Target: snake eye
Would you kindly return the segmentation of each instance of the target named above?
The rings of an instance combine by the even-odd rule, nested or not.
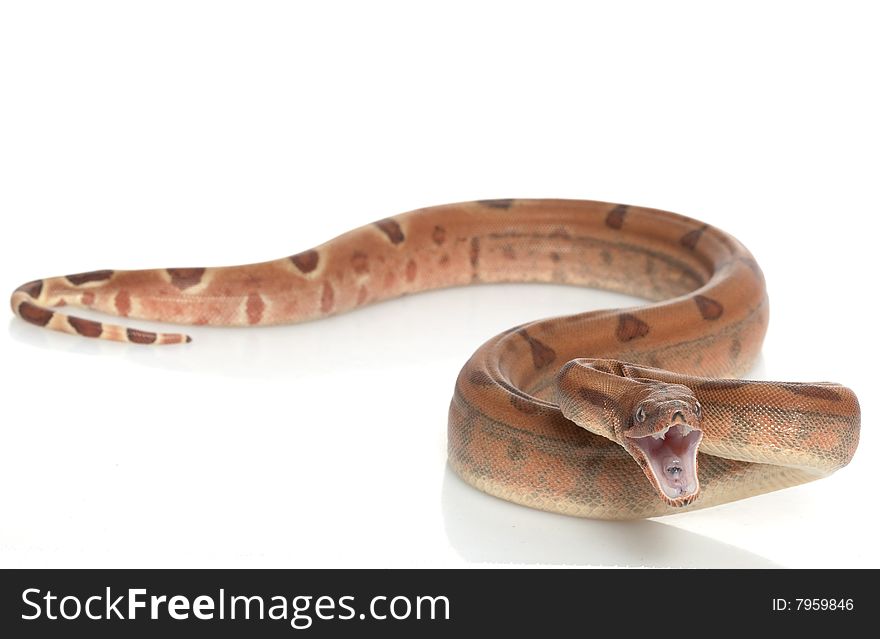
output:
[[[646,418],[646,414],[644,408],[641,406],[639,406],[635,414],[636,419],[639,423],[644,422]]]
[[[699,402],[695,402],[694,406],[694,410],[695,414],[697,417],[701,417],[701,406]]]

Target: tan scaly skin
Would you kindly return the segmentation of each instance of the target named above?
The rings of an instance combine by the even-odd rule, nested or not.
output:
[[[93,272],[38,280],[19,287],[12,295],[12,310],[31,324],[82,336],[143,344],[190,342],[185,334],[146,331],[69,316],[51,307],[80,306],[120,316],[196,325],[227,326],[271,325],[315,319],[407,293],[452,286],[494,282],[550,282],[604,288],[645,298],[654,302],[637,308],[604,310],[530,322],[492,338],[478,349],[459,374],[449,412],[449,463],[465,481],[493,495],[536,508],[579,516],[616,519],[650,517],[710,506],[802,483],[830,474],[850,462],[859,440],[859,406],[854,393],[841,385],[744,381],[730,378],[746,373],[759,351],[769,316],[763,274],[749,252],[732,236],[695,220],[653,209],[588,201],[560,200],[493,200],[432,207],[396,216],[354,230],[316,248],[270,262],[232,267]]]

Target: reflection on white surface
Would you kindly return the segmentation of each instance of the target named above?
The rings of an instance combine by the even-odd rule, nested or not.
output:
[[[616,522],[584,519],[533,510],[486,495],[467,485],[447,465],[443,484],[442,501],[445,526],[451,544],[462,557],[472,562],[499,564],[524,564],[589,566],[761,568],[780,567],[768,559],[736,547],[654,520]]]

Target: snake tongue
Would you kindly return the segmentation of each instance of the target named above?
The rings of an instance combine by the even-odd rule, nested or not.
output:
[[[671,502],[679,502],[695,495],[699,487],[697,472],[697,450],[702,437],[702,431],[677,424],[667,429],[662,438],[651,435],[630,438],[631,442],[640,450],[648,462],[646,469],[646,473],[665,498]]]

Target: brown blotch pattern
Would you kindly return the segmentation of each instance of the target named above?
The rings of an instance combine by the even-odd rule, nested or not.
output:
[[[393,244],[399,244],[403,242],[405,238],[405,236],[398,222],[391,218],[387,218],[374,223],[388,238]]]
[[[557,252],[550,252],[549,255],[550,260],[555,263],[560,261],[561,257],[559,253]]]
[[[416,263],[414,259],[410,259],[406,265],[405,272],[406,282],[413,282],[416,277],[418,268]]]
[[[527,457],[527,452],[522,442],[518,439],[512,439],[508,445],[506,453],[508,458],[512,461],[524,461]]]
[[[86,337],[96,338],[100,336],[103,331],[102,323],[95,321],[72,316],[67,318],[68,323],[72,326],[77,333]]]
[[[298,270],[304,274],[310,273],[317,268],[319,261],[319,255],[317,251],[313,249],[310,249],[289,257]]]
[[[155,342],[157,338],[157,334],[153,332],[143,331],[129,327],[126,332],[128,341],[140,344],[151,344]]]
[[[556,352],[551,348],[542,342],[530,336],[525,329],[521,329],[517,333],[526,340],[530,347],[532,355],[534,367],[539,369],[552,364],[556,357]]]
[[[65,277],[69,282],[75,285],[80,285],[91,282],[108,280],[113,274],[113,270],[100,270],[98,271],[94,271],[68,275]]]
[[[438,261],[439,266],[448,266],[450,262],[450,256],[447,254],[443,254]]]
[[[446,236],[446,232],[444,227],[437,225],[434,229],[432,233],[432,238],[435,244],[439,246],[445,242]]]
[[[181,290],[194,286],[200,282],[206,269],[203,267],[195,268],[170,268],[166,269],[171,279],[172,284]]]
[[[123,288],[116,295],[114,299],[114,304],[119,314],[124,317],[128,316],[131,310],[131,300],[129,292]]]
[[[320,304],[320,309],[322,313],[328,313],[333,309],[335,302],[335,292],[332,286],[329,282],[325,282],[323,285]]]
[[[514,204],[514,199],[490,199],[486,200],[478,200],[478,204],[492,208],[501,209],[508,209]]]
[[[696,246],[700,238],[708,226],[704,226],[701,227],[688,232],[680,238],[679,242],[683,246],[689,249],[693,250]]]
[[[17,291],[21,291],[33,298],[36,299],[40,296],[43,286],[43,280],[35,280],[22,285],[23,286],[18,287]]]
[[[649,333],[649,325],[644,321],[629,313],[624,313],[619,316],[618,325],[616,331],[616,336],[619,341],[626,342],[638,338],[643,337]]]
[[[822,399],[832,401],[840,401],[841,397],[837,392],[830,388],[818,385],[787,383],[782,383],[781,386],[790,392],[799,395],[818,399]]]
[[[624,220],[629,208],[627,205],[617,205],[607,214],[605,222],[608,227],[615,229],[621,229],[624,223]]]
[[[480,255],[480,237],[472,237],[471,240],[469,255],[469,258],[472,268],[475,269],[478,267]]]
[[[55,313],[51,310],[42,308],[25,301],[20,304],[18,310],[19,314],[22,318],[30,323],[40,326],[46,326],[52,318]]]
[[[742,346],[741,340],[737,337],[734,337],[731,341],[729,350],[730,360],[737,360],[741,352]]]
[[[351,266],[355,273],[361,275],[369,272],[369,259],[366,253],[360,251],[356,251],[352,254],[351,261]]]
[[[529,400],[517,395],[512,394],[508,396],[510,404],[519,412],[529,415],[533,415],[540,411],[541,406]]]
[[[710,298],[700,295],[696,295],[694,299],[703,318],[707,320],[717,320],[723,313],[723,305],[720,303]]]
[[[517,260],[517,255],[513,245],[509,244],[502,245],[502,254],[504,258],[511,260]]]
[[[265,303],[260,295],[255,292],[251,292],[248,297],[246,304],[246,312],[249,324],[253,325],[258,323],[261,321],[265,307]]]

